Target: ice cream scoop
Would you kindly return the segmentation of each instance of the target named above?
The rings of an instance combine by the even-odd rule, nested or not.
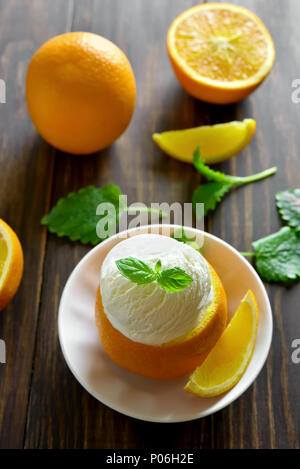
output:
[[[100,277],[100,287],[104,311],[112,325],[125,336],[133,341],[155,346],[170,342],[186,334],[197,326],[212,298],[212,284],[210,271],[207,262],[201,254],[191,247],[170,237],[152,234],[130,237],[116,245],[110,252],[102,265]],[[146,263],[154,269],[156,264],[159,259],[163,270],[178,267],[187,273],[194,281],[183,290],[176,292],[165,291],[157,282],[141,285],[134,283],[123,276],[117,268],[116,261],[127,256],[135,257]]]

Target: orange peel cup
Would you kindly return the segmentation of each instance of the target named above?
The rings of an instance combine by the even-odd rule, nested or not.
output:
[[[212,301],[208,306],[198,326],[185,335],[170,342],[157,346],[149,345],[132,341],[112,326],[103,309],[100,287],[97,292],[95,311],[96,323],[100,340],[104,349],[111,359],[124,369],[144,377],[159,379],[163,380],[180,377],[192,371],[203,362],[207,355],[214,346],[225,329],[227,321],[227,298],[221,281],[213,267],[209,265],[211,273],[214,293]]]

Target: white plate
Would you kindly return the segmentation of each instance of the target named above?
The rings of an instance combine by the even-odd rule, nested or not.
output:
[[[203,252],[208,261],[212,264],[222,280],[228,297],[229,317],[233,314],[240,301],[249,288],[253,291],[259,305],[259,323],[257,339],[252,359],[244,375],[234,388],[219,397],[206,399],[194,396],[184,391],[183,387],[187,380],[188,375],[179,379],[162,381],[139,377],[121,368],[106,355],[99,341],[94,319],[94,311],[96,291],[98,286],[100,266],[107,252],[120,241],[120,234],[115,235],[92,249],[78,264],[68,279],[61,298],[58,319],[58,330],[61,347],[68,366],[76,378],[87,391],[97,399],[108,406],[126,415],[147,421],[162,422],[178,422],[187,421],[203,417],[222,409],[238,398],[253,382],[262,368],[268,355],[272,337],[272,313],[268,297],[262,281],[249,263],[234,248],[215,236],[185,227],[186,232],[191,231],[204,237]],[[144,226],[127,231],[130,236],[146,233],[149,227]],[[163,227],[170,228],[170,224]]]

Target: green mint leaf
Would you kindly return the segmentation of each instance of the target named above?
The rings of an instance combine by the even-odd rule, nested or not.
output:
[[[196,251],[201,252],[201,250],[199,246],[195,240],[196,238],[195,236],[192,240],[192,238],[187,237],[183,228],[183,227],[176,229],[171,235],[172,238],[180,242],[182,242],[188,245],[196,250]]]
[[[283,191],[276,194],[276,203],[280,214],[283,220],[284,220],[293,228],[298,232],[300,232],[300,188]]]
[[[187,243],[191,241],[191,239],[187,237],[183,228],[184,227],[182,227],[177,229],[171,234],[171,238],[175,239],[180,242]]]
[[[160,287],[167,291],[171,292],[175,292],[180,291],[186,288],[193,280],[185,271],[178,267],[167,269],[162,271],[159,275],[157,279],[157,283],[158,283]]]
[[[131,281],[138,284],[144,284],[151,283],[156,280],[157,274],[151,267],[142,261],[136,258],[132,257],[128,257],[121,259],[117,260],[116,263],[117,267],[122,275]]]
[[[212,183],[203,184],[196,188],[193,194],[192,201],[194,210],[196,210],[196,203],[204,203],[204,215],[207,215],[208,211],[215,209],[217,205],[222,199],[225,194],[229,191],[232,186],[231,184],[226,184],[219,182],[210,182]]]
[[[256,267],[260,275],[268,281],[288,283],[300,277],[300,234],[286,225],[277,232],[252,243],[255,253],[255,261]]]
[[[254,182],[263,179],[272,175],[276,173],[277,169],[276,167],[270,168],[262,172],[252,175],[244,177],[239,177],[235,176],[227,175],[219,171],[215,171],[205,164],[204,160],[201,159],[200,154],[200,147],[197,147],[193,155],[193,163],[198,172],[202,174],[207,180],[225,184],[235,185],[239,185]]]
[[[172,292],[180,291],[187,287],[193,280],[185,271],[178,267],[167,269],[161,271],[161,262],[159,259],[155,266],[155,271],[148,265],[139,259],[132,257],[116,260],[117,267],[122,275],[131,281],[139,285],[151,283],[156,280],[160,287],[167,291]]]
[[[119,217],[119,197],[122,193],[119,187],[112,184],[109,184],[101,188],[97,188],[93,186],[89,186],[81,189],[77,192],[70,193],[65,198],[61,198],[48,214],[42,218],[41,223],[48,226],[49,231],[60,236],[67,236],[73,241],[79,241],[85,244],[89,243],[95,245],[102,241],[108,237],[99,238],[96,231],[97,224],[100,219],[108,215],[96,215],[97,206],[101,203],[109,203],[113,205],[115,209],[115,215],[111,221],[117,224]],[[121,211],[125,208],[121,206]]]
[[[162,265],[160,260],[158,260],[155,266],[155,271],[158,275],[161,271],[161,269]]]

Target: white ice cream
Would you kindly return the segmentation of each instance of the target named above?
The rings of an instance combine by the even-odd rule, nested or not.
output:
[[[199,322],[212,297],[212,285],[210,272],[206,261],[202,255],[190,246],[165,236],[151,234],[135,236],[120,242],[109,252],[102,265],[100,277],[100,286],[104,310],[112,325],[130,340],[151,345],[160,345],[171,341],[185,334],[194,328]],[[155,282],[150,284],[138,285],[125,278],[118,270],[115,260],[131,256],[142,260],[153,268],[160,258],[163,269],[179,267],[192,277],[193,282],[183,290],[178,292],[168,292],[163,289]]]

